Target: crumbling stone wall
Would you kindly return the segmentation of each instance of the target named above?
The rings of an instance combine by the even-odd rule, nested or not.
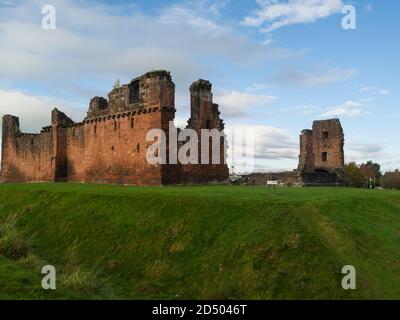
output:
[[[334,172],[344,168],[344,133],[339,119],[330,119],[332,120],[318,121],[313,122],[313,137],[314,171],[322,171]],[[324,154],[326,154],[326,159],[324,159]]]
[[[298,170],[301,172],[312,172],[314,171],[314,167],[313,144],[313,132],[314,131],[310,130],[305,129],[307,130],[303,130],[300,136],[300,150],[299,165]]]
[[[227,181],[229,176],[229,171],[226,162],[226,150],[225,145],[226,136],[219,136],[218,146],[219,150],[213,150],[213,142],[212,138],[208,139],[208,154],[202,155],[201,144],[207,142],[202,140],[201,129],[217,129],[220,133],[224,128],[224,124],[220,116],[218,105],[213,103],[212,85],[209,81],[203,80],[198,80],[192,84],[190,88],[191,102],[191,116],[188,121],[187,128],[195,130],[199,138],[198,160],[201,162],[202,158],[210,160],[208,165],[200,164],[190,164],[182,167],[182,178],[185,183],[198,183]],[[212,160],[211,156],[214,152],[219,155],[218,164],[212,164]]]
[[[146,159],[147,146],[151,143],[146,141],[147,130],[160,128],[162,122],[166,117],[163,113],[174,113],[175,109],[160,110],[145,109],[136,111],[85,120],[84,124],[78,124],[68,129],[67,133],[68,175],[68,180],[97,183],[113,183],[147,185],[161,185],[161,166],[149,164]]]
[[[139,185],[154,185],[190,183],[228,182],[228,169],[226,164],[214,165],[183,165],[175,164],[150,165],[146,159],[146,151],[151,142],[146,141],[146,133],[152,129],[161,129],[168,134],[169,124],[175,117],[175,86],[168,71],[152,71],[131,81],[131,83],[115,88],[108,94],[108,100],[102,97],[95,97],[91,100],[86,118],[81,123],[75,123],[64,114],[56,109],[52,113],[52,124],[42,129],[41,134],[25,134],[20,132],[18,118],[9,115],[3,116],[3,138],[1,172],[1,179],[5,182],[54,181],[73,181],[97,183],[113,183]],[[223,125],[217,105],[212,103],[211,85],[208,81],[200,80],[191,85],[192,102],[191,117],[187,126],[200,132],[201,128],[223,129]],[[170,142],[167,138],[167,149]]]
[[[3,116],[2,141],[1,181],[6,182],[41,181],[50,181],[54,179],[55,175],[55,168],[56,164],[53,155],[54,148],[56,141],[56,132],[50,129],[40,134],[27,134],[20,131],[18,118],[10,115]]]
[[[267,185],[267,181],[277,181],[278,184],[291,186],[291,185],[295,186],[301,184],[301,180],[300,180],[296,170],[292,171],[283,172],[267,173],[254,173],[246,175],[243,175],[239,182],[240,184],[253,185]]]
[[[304,184],[337,184],[344,183],[344,133],[339,119],[329,119],[331,120],[314,121],[312,130],[303,130],[300,136],[300,150],[298,171],[302,179]]]

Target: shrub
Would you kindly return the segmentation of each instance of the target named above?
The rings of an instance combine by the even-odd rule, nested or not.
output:
[[[364,183],[364,177],[360,169],[355,162],[351,162],[345,166],[346,174],[349,180],[349,185],[353,187],[359,187],[357,188],[363,187]]]
[[[387,189],[400,189],[400,172],[398,171],[394,172],[387,172],[382,179],[382,186]]]
[[[79,266],[77,257],[76,256],[76,240],[68,249],[67,251],[65,264],[62,270],[61,280],[64,286],[69,289],[76,291],[92,291],[98,289],[100,285],[98,278],[99,272],[95,270],[91,271],[84,270]]]
[[[0,254],[8,258],[13,260],[17,260],[23,257],[26,257],[28,253],[30,248],[28,242],[24,239],[22,235],[16,226],[17,222],[17,214],[10,214],[4,221],[0,223]]]
[[[64,273],[62,277],[62,281],[65,287],[77,291],[83,290],[87,291],[91,290],[95,290],[99,287],[97,272],[83,271],[79,266],[75,266]]]
[[[42,261],[39,257],[34,254],[30,252],[26,255],[27,256],[21,258],[18,260],[18,264],[28,269],[39,270],[41,270],[42,266],[44,266],[46,263]]]

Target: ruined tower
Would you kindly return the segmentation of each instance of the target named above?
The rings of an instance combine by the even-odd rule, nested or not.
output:
[[[214,129],[223,130],[224,125],[220,117],[219,106],[213,103],[212,85],[209,81],[200,79],[192,84],[190,87],[191,107],[191,116],[188,122],[188,127],[196,130],[205,129]]]
[[[18,149],[17,142],[14,141],[13,137],[20,134],[19,124],[19,120],[17,117],[10,115],[4,115],[2,125],[2,146],[1,169],[0,182],[6,182],[10,181],[9,177],[13,176],[17,178],[18,176],[18,172],[16,169],[8,159],[15,156],[15,149]]]
[[[198,154],[199,156],[199,164],[193,164],[186,166],[183,170],[190,173],[185,174],[186,177],[190,177],[192,183],[204,183],[205,181],[222,182],[228,182],[229,172],[226,162],[226,139],[224,133],[224,124],[220,116],[219,108],[218,104],[213,103],[212,85],[209,81],[200,79],[196,81],[190,86],[191,108],[191,116],[188,122],[187,128],[195,130],[199,138]]]
[[[314,121],[312,130],[303,130],[300,136],[300,151],[298,171],[302,179],[304,184],[339,184],[343,182],[344,178],[344,133],[339,119],[328,119],[330,120]]]
[[[300,153],[298,170],[301,172],[313,172],[314,170],[313,144],[313,131],[311,130],[306,129],[301,132],[300,139]]]

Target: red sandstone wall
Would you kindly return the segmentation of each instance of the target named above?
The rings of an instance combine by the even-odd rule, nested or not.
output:
[[[300,136],[300,153],[299,166],[298,170],[303,173],[311,173],[320,170],[332,172],[344,169],[344,153],[343,149],[344,145],[344,135],[342,127],[338,119],[330,119],[332,120],[314,121],[313,126],[313,130],[304,130]],[[327,153],[327,158],[324,162],[323,153]]]
[[[67,137],[68,171],[68,180],[75,181],[102,183],[118,183],[138,185],[162,185],[161,165],[150,165],[146,159],[147,146],[152,142],[146,142],[146,135],[149,130],[161,128],[162,114],[169,111],[155,111],[133,116],[110,117],[97,119],[72,128],[68,128]]]
[[[313,144],[313,140],[312,131],[310,130],[303,130],[303,131],[300,136],[300,149],[299,164],[298,171],[301,172],[313,172],[314,170],[314,165]]]
[[[344,137],[343,130],[340,123],[338,119],[322,121],[315,121],[313,125],[313,143],[314,163],[315,169],[323,169],[329,171],[334,171],[344,167],[344,154],[343,150],[344,142]],[[322,161],[322,155],[323,151],[328,153],[328,158],[326,162]],[[328,138],[324,140],[323,133],[325,130],[328,134]]]
[[[224,125],[220,117],[220,113],[218,109],[218,105],[213,103],[212,86],[210,82],[205,80],[198,80],[192,84],[190,88],[191,100],[191,116],[188,122],[188,128],[195,130],[199,138],[199,164],[191,164],[182,166],[182,182],[190,184],[201,184],[213,182],[217,183],[228,182],[229,176],[229,170],[226,164],[225,143],[224,139],[220,137],[220,158],[219,164],[212,164],[212,142],[210,138],[208,154],[206,156],[209,160],[209,164],[200,164],[202,159],[201,146],[202,141],[201,134],[201,129],[216,129],[220,131],[224,129]]]
[[[174,85],[168,72],[154,71],[136,79],[130,84],[113,90],[109,95],[109,101],[99,97],[92,99],[87,117],[82,123],[76,124],[64,114],[56,109],[52,111],[52,126],[44,128],[41,134],[22,134],[19,130],[18,117],[5,116],[3,122],[2,173],[1,180],[8,182],[48,181],[68,181],[102,183],[113,183],[139,185],[154,185],[188,183],[224,182],[228,180],[228,168],[224,161],[224,147],[221,145],[221,165],[150,165],[146,159],[147,147],[152,143],[146,141],[146,133],[152,129],[162,129],[168,136],[169,122],[173,120],[175,115],[174,98]],[[200,129],[208,127],[223,130],[223,123],[219,116],[218,106],[212,103],[211,84],[203,80],[197,82],[191,87],[192,101],[192,114],[188,125],[200,133]],[[140,97],[138,102],[130,103],[131,84],[138,81],[140,85]]]
[[[54,132],[51,130],[38,134],[23,134],[19,130],[18,118],[6,116],[3,118],[2,165],[2,171],[1,173],[2,181],[7,182],[51,181],[53,181],[55,176],[55,157],[53,156],[54,138]],[[10,125],[12,121],[16,121],[14,127]],[[5,129],[9,133],[4,133]]]

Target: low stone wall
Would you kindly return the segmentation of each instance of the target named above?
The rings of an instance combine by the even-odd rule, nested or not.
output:
[[[339,185],[341,184],[336,173],[321,172],[318,172],[314,173],[303,173],[301,176],[302,184],[305,186],[334,186]]]
[[[253,185],[267,185],[267,181],[278,181],[278,184],[283,185],[301,185],[301,181],[297,171],[287,171],[289,172],[267,173],[255,173],[241,176],[241,177],[237,182],[238,184]]]

